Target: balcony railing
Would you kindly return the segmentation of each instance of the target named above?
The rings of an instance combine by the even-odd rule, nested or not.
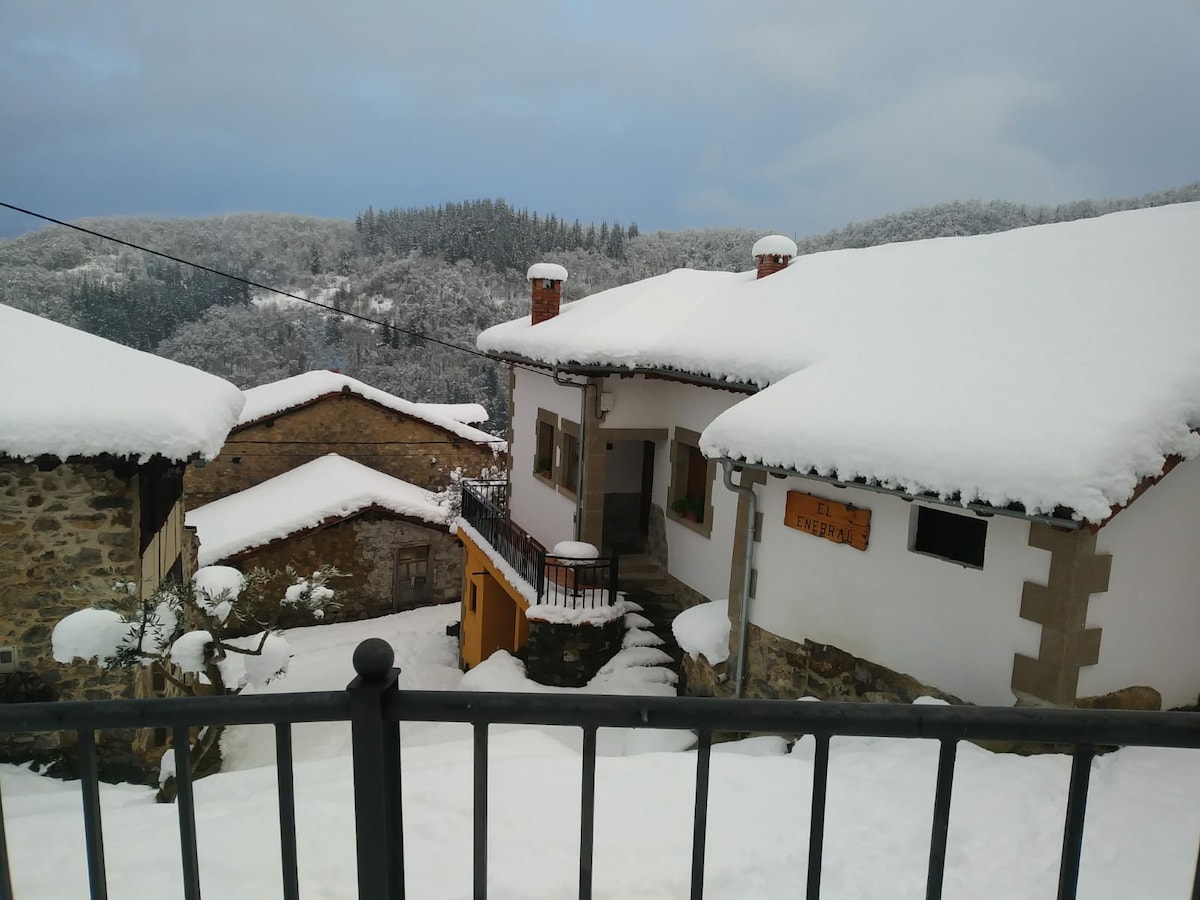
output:
[[[524,581],[534,588],[538,604],[584,608],[613,605],[616,601],[619,562],[616,556],[569,562],[556,559],[548,554],[546,548],[511,520],[508,508],[508,481],[462,481],[462,517]]]
[[[712,733],[813,734],[815,746],[809,831],[795,838],[808,859],[804,887],[797,883],[795,894],[816,900],[820,893],[831,737],[844,735],[938,740],[940,748],[927,867],[926,900],[941,898],[957,747],[961,741],[1039,742],[1073,748],[1056,897],[1069,900],[1076,897],[1092,760],[1097,748],[1119,746],[1200,748],[1200,713],[935,706],[524,693],[520,694],[398,690],[393,650],[386,641],[372,637],[354,651],[355,680],[343,691],[143,700],[11,704],[0,706],[0,732],[76,732],[80,756],[82,816],[91,898],[108,897],[94,731],[99,729],[173,727],[181,863],[185,900],[200,900],[200,872],[188,741],[189,727],[265,723],[275,725],[281,856],[284,900],[299,898],[291,726],[296,722],[345,721],[351,722],[358,900],[398,900],[406,895],[399,722],[470,722],[474,727],[473,897],[486,899],[488,887],[488,736],[492,724],[563,725],[583,729],[578,897],[592,897],[597,731],[603,727],[691,730],[698,733],[692,831],[691,898],[703,897]],[[14,900],[3,810],[0,803],[0,899]],[[1190,896],[1200,898],[1200,866]]]

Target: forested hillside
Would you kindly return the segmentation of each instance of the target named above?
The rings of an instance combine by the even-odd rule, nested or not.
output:
[[[470,348],[482,328],[529,312],[525,267],[541,259],[563,263],[570,272],[567,300],[682,266],[706,269],[749,269],[749,248],[765,230],[721,229],[642,233],[635,224],[567,222],[556,215],[516,210],[502,200],[479,200],[421,209],[367,209],[352,222],[283,214],[243,214],[197,219],[118,218],[81,220],[85,227],[308,297],[384,324],[375,325],[327,314],[312,306],[58,226],[0,242],[0,301],[211,371],[245,387],[319,367],[333,367],[411,399],[443,402],[480,401],[487,405],[496,431],[505,428],[504,370],[498,364],[386,328],[387,324]],[[801,253],[924,238],[997,232],[1027,225],[1084,218],[1118,210],[1200,200],[1200,182],[1176,189],[1125,200],[1085,201],[1053,207],[967,201],[905,211],[797,240]]]

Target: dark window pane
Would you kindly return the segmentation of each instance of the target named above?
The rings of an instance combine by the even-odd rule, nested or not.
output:
[[[926,507],[918,507],[916,535],[913,550],[981,569],[984,564],[987,524],[986,520],[974,516],[960,515]]]

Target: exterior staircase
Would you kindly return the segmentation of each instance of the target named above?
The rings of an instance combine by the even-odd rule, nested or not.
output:
[[[670,668],[682,677],[682,666],[683,652],[675,639],[671,624],[675,616],[683,609],[675,595],[661,563],[653,557],[645,554],[624,554],[619,559],[618,589],[626,593],[626,598],[642,607],[641,614],[653,623],[653,630],[664,642],[660,648],[671,657],[672,661]]]

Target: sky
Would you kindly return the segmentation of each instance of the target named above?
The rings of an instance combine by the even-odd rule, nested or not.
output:
[[[804,235],[913,206],[973,198],[1045,203],[1140,194],[1200,180],[1200,0],[1007,0],[1003,3],[773,0],[745,4],[724,0],[446,0],[397,3],[392,0],[229,0],[168,4],[153,0],[6,0],[0,4],[0,199],[62,218],[132,214],[173,216],[268,210],[350,218],[368,206],[401,208],[486,197],[569,219],[636,221],[643,230],[734,225]],[[0,236],[39,227],[35,220],[0,210]]]

